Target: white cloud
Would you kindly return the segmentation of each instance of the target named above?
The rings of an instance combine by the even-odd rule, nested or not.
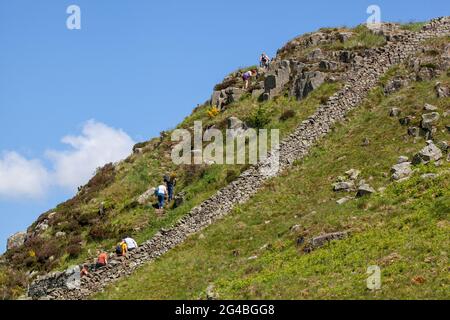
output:
[[[46,169],[39,160],[28,160],[15,152],[5,152],[0,160],[0,197],[15,198],[23,197],[30,198],[35,198],[42,197],[46,192],[49,182],[49,175]]]
[[[104,124],[90,120],[84,125],[81,136],[67,136],[62,139],[63,143],[69,145],[72,149],[65,151],[48,151],[47,156],[51,159],[54,164],[54,168],[53,177],[57,185],[68,188],[73,189],[87,182],[92,176],[95,169],[104,165],[107,163],[119,161],[129,155],[135,142],[123,131],[112,128]]]
[[[28,160],[15,152],[6,152],[0,160],[0,197],[14,198],[27,197],[35,198],[44,196],[51,186],[66,188],[74,192],[78,186],[85,184],[93,175],[95,169],[111,162],[117,162],[130,154],[132,147],[135,143],[124,131],[112,128],[102,123],[91,120],[84,124],[81,135],[77,136],[67,136],[62,138],[62,143],[68,145],[70,149],[61,151],[53,150],[46,151],[46,156],[52,161],[52,169],[46,169],[39,160]]]

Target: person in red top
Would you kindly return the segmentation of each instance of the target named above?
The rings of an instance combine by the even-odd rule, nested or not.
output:
[[[108,261],[108,257],[107,253],[104,252],[99,254],[96,265],[96,268],[99,268],[107,265]]]

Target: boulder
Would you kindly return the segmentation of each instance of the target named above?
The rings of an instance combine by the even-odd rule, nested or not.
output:
[[[287,83],[289,82],[290,78],[291,69],[290,68],[290,62],[286,60],[282,60],[284,61],[279,61],[271,64],[270,69],[265,78],[264,82],[264,86],[265,94],[267,94],[269,100],[281,93]]]
[[[186,195],[186,193],[184,191],[179,193],[174,196],[174,201],[173,208],[176,208],[180,206],[184,203]]]
[[[437,161],[441,159],[443,155],[441,150],[431,141],[427,141],[427,146],[425,147],[418,153],[413,157],[413,159],[412,163],[415,165],[423,163],[425,164],[430,162],[431,161]]]
[[[60,231],[55,234],[55,235],[57,238],[64,237],[67,235],[65,234],[67,233],[63,232]]]
[[[366,183],[362,183],[358,188],[357,192],[356,197],[362,197],[366,195],[371,195],[369,194],[375,193],[375,191],[371,186]]]
[[[346,172],[345,173],[350,180],[356,180],[360,174],[361,172],[360,170],[352,169],[351,169]]]
[[[316,237],[312,238],[309,243],[304,249],[305,252],[309,252],[313,250],[321,247],[333,240],[341,240],[346,238],[350,234],[347,232],[337,232],[333,233],[330,233],[326,234]]]
[[[436,111],[438,108],[437,107],[427,103],[424,106],[424,110],[429,111]]]
[[[422,117],[421,126],[423,129],[430,130],[431,132],[433,125],[434,125],[438,122],[440,117],[439,113],[435,112],[430,112],[432,113],[423,114]]]
[[[400,115],[401,111],[399,108],[394,107],[390,109],[390,114],[389,112],[390,117],[396,117]]]
[[[439,82],[437,82],[435,87],[436,93],[438,98],[443,98],[448,97],[450,96],[449,87],[443,85]]]
[[[340,191],[344,191],[349,192],[355,189],[355,185],[353,181],[344,181],[342,182],[338,182],[333,185],[333,190],[336,192]]]
[[[18,232],[11,236],[7,239],[7,250],[11,250],[19,247],[23,245],[24,244],[27,237],[27,233],[25,232]]]
[[[392,179],[397,181],[405,178],[410,176],[412,173],[411,162],[402,162],[395,165],[391,168],[391,173],[392,173],[391,177]]]
[[[406,156],[400,156],[398,159],[397,164],[401,164],[402,163],[410,161],[408,160],[410,159]]]
[[[324,73],[317,71],[313,71],[309,72],[305,72],[299,77],[295,80],[291,93],[294,96],[299,100],[303,99],[306,97],[314,90],[324,83],[326,77]]]
[[[137,202],[141,205],[143,205],[147,204],[152,196],[154,195],[156,188],[152,187],[142,194],[137,198]]]

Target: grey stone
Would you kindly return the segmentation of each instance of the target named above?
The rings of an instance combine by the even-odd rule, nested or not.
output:
[[[314,250],[323,246],[331,241],[345,239],[350,234],[347,232],[337,232],[333,233],[330,233],[315,237],[310,241],[308,246],[304,247],[306,248],[303,250],[308,252]]]
[[[398,108],[394,107],[390,109],[390,111],[389,115],[392,117],[396,117],[400,115],[401,114],[401,110]]]
[[[333,185],[333,189],[335,192],[342,191],[347,191],[347,192],[351,191],[355,189],[355,185],[353,181],[350,181],[346,182],[338,182]]]
[[[397,163],[399,164],[402,163],[410,161],[408,160],[410,159],[406,156],[400,156],[398,159]]]
[[[7,250],[10,250],[21,247],[24,243],[27,237],[27,233],[25,232],[18,232],[11,236],[7,239]]]
[[[308,54],[308,60],[310,60],[314,61],[319,60],[324,58],[324,55],[321,49],[319,48],[317,48]]]
[[[412,163],[415,165],[422,163],[426,164],[430,162],[431,161],[437,161],[441,159],[443,155],[441,150],[431,141],[427,141],[427,146],[425,147],[418,153],[413,157],[413,159]]]
[[[361,172],[360,170],[355,169],[351,169],[346,172],[345,173],[350,180],[356,180],[359,176]]]
[[[434,179],[438,177],[438,175],[433,173],[426,173],[428,174],[423,174],[421,175],[421,179],[426,180],[430,180]]]
[[[391,169],[392,176],[391,176],[393,180],[397,180],[397,181],[410,176],[412,173],[411,163],[409,162],[402,162],[393,166]]]
[[[309,72],[304,72],[300,77],[295,80],[292,90],[292,95],[296,97],[299,100],[303,99],[306,97],[314,90],[324,83],[325,79],[325,75],[321,72],[317,71],[313,71]]]
[[[320,69],[328,71],[333,71],[337,69],[338,68],[338,64],[335,62],[334,61],[322,60],[321,62],[320,60],[319,67]]]
[[[352,200],[352,197],[347,196],[347,197],[342,198],[336,201],[337,204],[340,205],[344,204],[349,201]]]
[[[369,185],[365,183],[361,185],[358,188],[357,192],[356,197],[362,197],[366,195],[371,195],[369,194],[375,193],[375,190]]]
[[[421,127],[424,129],[428,130],[432,130],[433,125],[434,125],[438,122],[440,117],[439,113],[435,112],[433,112],[431,113],[423,114],[422,116]]]
[[[408,130],[408,135],[412,136],[413,137],[419,137],[420,133],[420,128],[416,127],[409,127]]]
[[[149,202],[151,197],[154,196],[156,188],[152,187],[153,188],[150,188],[142,194],[137,198],[137,202],[141,205],[149,204],[147,203]]]
[[[427,103],[427,104],[424,105],[424,110],[429,111],[436,111],[438,108],[437,107]]]
[[[449,97],[449,91],[450,91],[448,87],[447,86],[443,86],[440,82],[437,82],[435,87],[436,93],[438,98],[442,98]]]
[[[54,235],[58,238],[67,236],[66,235],[66,233],[61,231],[58,232]]]

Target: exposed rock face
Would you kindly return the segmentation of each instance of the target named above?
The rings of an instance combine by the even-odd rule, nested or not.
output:
[[[19,247],[23,245],[27,237],[27,233],[25,232],[18,232],[7,239],[7,250],[11,250]]]
[[[320,48],[316,48],[318,49],[314,49],[308,56],[308,59],[314,61],[316,61],[324,58],[324,55],[321,49]]]
[[[337,69],[338,68],[338,64],[335,62],[334,61],[322,60],[319,64],[319,68],[326,71],[333,71]]]
[[[290,79],[290,75],[291,71],[290,66],[290,62],[286,60],[282,60],[284,61],[279,61],[275,62],[270,65],[270,69],[265,79],[264,84],[265,93],[268,99],[271,99],[279,94],[284,88]]]
[[[245,92],[243,89],[234,87],[230,87],[222,90],[216,91],[214,91],[211,100],[211,105],[216,107],[221,110],[222,109],[226,106],[234,102],[239,101],[239,100]]]
[[[213,196],[194,208],[169,229],[163,229],[151,239],[145,242],[137,249],[130,253],[126,267],[121,263],[110,265],[87,276],[82,278],[79,289],[70,290],[66,287],[64,273],[56,273],[36,281],[30,286],[29,295],[36,299],[40,298],[55,299],[82,299],[102,289],[116,280],[133,272],[140,266],[159,257],[183,242],[191,235],[202,230],[222,217],[230,213],[235,205],[244,203],[262,188],[266,180],[277,175],[279,171],[269,169],[277,157],[271,155],[263,162],[251,167],[243,173],[234,181],[220,190]],[[384,46],[373,50],[373,55],[365,57],[363,62],[345,74],[347,82],[343,88],[332,96],[325,105],[319,106],[315,113],[301,123],[297,129],[280,143],[280,149],[273,153],[279,156],[279,163],[281,171],[288,168],[298,159],[304,158],[315,144],[331,130],[332,126],[343,120],[348,113],[359,105],[367,95],[369,91],[377,85],[381,76],[392,66],[403,61],[423,48],[423,41],[432,38],[450,34],[450,17],[431,20],[421,32],[400,35]],[[327,239],[342,238],[342,233]],[[320,243],[325,243],[316,239]]]
[[[431,161],[437,161],[441,159],[443,155],[441,150],[431,141],[427,141],[427,146],[423,148],[420,152],[413,157],[413,159],[412,163],[415,165],[423,163],[425,164],[430,162]]]
[[[293,91],[293,95],[299,100],[303,99],[310,93],[314,90],[318,88],[325,80],[325,76],[322,72],[316,71],[309,72],[305,72],[294,82]]]

